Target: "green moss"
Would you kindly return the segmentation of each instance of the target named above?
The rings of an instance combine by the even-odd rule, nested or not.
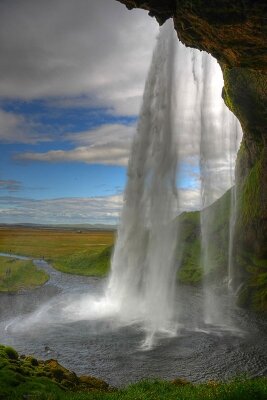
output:
[[[261,132],[264,132],[266,124],[266,102],[267,84],[266,75],[256,70],[234,67],[232,68],[225,65],[222,65],[224,80],[223,98],[226,104],[230,109],[239,119],[243,128],[245,136],[253,137],[254,141],[261,138]]]
[[[241,221],[239,222],[243,227],[249,224],[254,220],[261,217],[260,187],[261,181],[262,165],[262,161],[263,160],[259,159],[252,168],[249,173],[244,182],[239,195],[239,204],[238,206],[240,214]]]
[[[238,303],[239,305],[250,309],[256,312],[265,313],[267,312],[267,277],[266,260],[256,258],[254,254],[244,250],[238,254],[240,255],[237,260],[240,267],[244,273],[242,277],[241,281],[243,281],[243,286],[238,296]]]
[[[258,267],[263,268],[267,268],[267,259],[261,259],[257,258],[254,254],[252,257],[253,264]]]
[[[20,357],[16,360],[12,360],[8,359],[5,346],[0,345],[0,363],[6,361],[5,365],[0,370],[0,400],[23,400],[27,399],[36,400],[128,400],[175,400],[179,399],[188,400],[201,400],[205,399],[216,400],[232,400],[236,399],[241,400],[264,400],[267,396],[267,378],[245,379],[238,379],[225,383],[214,381],[210,381],[201,384],[195,385],[182,379],[176,379],[172,382],[164,381],[142,381],[120,390],[110,389],[106,383],[93,377],[78,377],[73,373],[58,364],[56,360],[42,361],[38,361],[38,366],[33,366],[34,370],[25,368],[25,363],[29,363],[32,357]],[[49,369],[52,379],[46,376],[45,370]]]
[[[60,395],[64,395],[67,388],[71,388],[76,391],[78,390],[87,392],[91,390],[98,391],[109,390],[109,385],[99,379],[88,377],[82,377],[81,379],[74,373],[61,366],[56,360],[40,361],[31,356],[23,356],[19,357],[18,353],[12,347],[0,345],[0,400],[6,400],[23,399],[27,398],[32,399],[43,399],[53,393],[53,397],[47,397],[50,399],[58,399]]]
[[[7,356],[10,360],[17,360],[18,358],[18,353],[11,347],[8,346],[4,348],[4,350]]]

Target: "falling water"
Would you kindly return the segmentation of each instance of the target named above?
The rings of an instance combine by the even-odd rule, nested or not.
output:
[[[176,172],[177,162],[177,154],[172,125],[172,96],[174,49],[175,40],[172,25],[168,22],[161,30],[154,53],[144,92],[143,101],[137,132],[133,145],[128,170],[128,181],[125,193],[125,200],[114,254],[112,262],[112,270],[107,291],[107,299],[115,308],[121,318],[130,322],[143,322],[147,332],[146,346],[152,345],[155,334],[162,332],[174,332],[176,327],[173,323],[174,309],[175,269],[175,252],[177,240],[177,225],[173,222],[177,212]]]
[[[214,273],[214,263],[217,249],[214,250],[213,227],[217,217],[211,204],[233,185],[234,164],[239,138],[236,119],[223,103],[219,92],[223,84],[221,72],[215,60],[207,53],[185,48],[175,40],[171,24],[167,23],[161,30],[146,83],[136,138],[133,143],[128,172],[128,181],[125,193],[125,201],[112,264],[112,270],[106,294],[106,300],[122,321],[135,322],[143,322],[147,332],[147,345],[152,343],[157,332],[175,332],[176,328],[174,321],[174,306],[175,280],[175,256],[177,241],[177,225],[173,222],[178,211],[178,200],[176,190],[176,169],[178,160],[178,175],[181,179],[182,165],[195,165],[198,159],[200,173],[201,213],[201,235],[202,247],[200,263],[203,267],[203,279],[204,297],[203,318],[206,323],[221,325],[225,322],[216,293],[216,277]],[[234,195],[232,196],[231,220],[229,224],[229,252],[228,261],[229,281],[232,273],[233,236],[235,216]],[[182,189],[178,191],[180,199],[184,194]]]
[[[201,124],[200,135],[200,164],[202,208],[201,215],[201,264],[203,268],[203,273],[204,305],[203,314],[205,323],[219,325],[227,325],[231,324],[226,315],[222,315],[221,306],[218,295],[216,295],[217,288],[220,283],[216,281],[217,276],[214,266],[221,249],[215,248],[214,227],[219,216],[216,213],[216,209],[210,206],[224,193],[222,189],[229,188],[234,185],[234,161],[241,136],[241,132],[237,120],[234,116],[225,106],[222,101],[216,104],[215,99],[216,97],[214,79],[216,79],[216,63],[207,53],[201,54],[201,68],[199,68],[200,61],[198,59],[198,77],[196,74],[196,80],[198,84],[199,111]],[[232,187],[231,196],[229,230],[228,269],[228,282],[231,277],[232,271],[233,237],[235,221],[235,191]]]
[[[237,211],[237,195],[236,191],[234,167],[235,163],[235,157],[234,157],[238,150],[242,135],[241,128],[239,123],[236,118],[232,123],[235,128],[230,136],[229,145],[230,149],[234,149],[234,152],[232,152],[232,157],[230,157],[230,170],[229,168],[231,187],[231,199],[230,208],[229,231],[229,240],[228,263],[228,289],[231,293],[235,285],[234,262],[234,249],[235,231]]]

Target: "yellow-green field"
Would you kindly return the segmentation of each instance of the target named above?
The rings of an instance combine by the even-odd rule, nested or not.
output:
[[[39,286],[45,283],[50,277],[43,271],[37,269],[30,260],[17,260],[7,257],[0,257],[0,292],[15,292],[19,290],[26,289],[31,289]]]
[[[49,262],[56,268],[61,271],[69,273],[84,275],[102,276],[106,275],[109,269],[109,265],[115,234],[113,231],[86,231],[34,228],[6,227],[0,227],[0,252],[22,255],[37,258],[43,258]]]

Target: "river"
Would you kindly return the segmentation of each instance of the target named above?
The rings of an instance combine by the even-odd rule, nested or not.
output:
[[[115,386],[120,386],[146,378],[162,378],[170,380],[179,377],[195,382],[217,379],[227,379],[244,374],[254,376],[267,374],[267,321],[237,307],[232,307],[226,319],[231,318],[231,326],[202,326],[200,319],[200,312],[202,300],[201,290],[193,287],[181,287],[177,295],[177,318],[179,322],[176,336],[165,338],[158,337],[158,343],[154,348],[145,351],[140,347],[145,333],[140,324],[122,325],[107,315],[95,315],[89,310],[94,298],[101,298],[104,289],[105,279],[78,276],[62,273],[54,269],[43,260],[33,260],[36,266],[46,271],[50,276],[50,280],[40,288],[15,294],[0,294],[0,342],[15,347],[20,353],[33,355],[42,359],[56,358],[61,364],[79,374],[86,374],[101,378]],[[221,291],[218,295],[222,304],[227,303],[226,297]],[[90,315],[88,319],[86,309]]]

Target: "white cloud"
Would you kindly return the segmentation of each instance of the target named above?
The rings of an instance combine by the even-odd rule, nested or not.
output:
[[[7,196],[0,197],[0,223],[21,223],[25,222],[34,223],[52,224],[61,223],[65,224],[72,223],[91,223],[118,224],[123,204],[123,194],[93,197],[87,198],[64,198],[39,200]],[[180,203],[178,212],[195,210],[200,208],[200,195],[198,189],[184,189],[180,191]]]
[[[123,194],[93,197],[87,198],[64,198],[41,200],[37,200],[17,197],[5,196],[0,197],[0,223],[22,223],[24,222],[50,224],[62,223],[66,224],[71,223],[91,223],[118,224],[123,204]],[[200,209],[201,202],[199,189],[180,189],[179,208],[178,213],[185,211],[190,211]]]
[[[75,96],[85,96],[82,102],[112,109],[117,114],[137,115],[140,105],[147,68],[148,69],[156,35],[158,31],[158,24],[143,11],[139,10],[129,11],[116,1],[97,0],[48,0],[44,2],[39,0],[15,0],[11,2],[3,0],[0,4],[0,90],[1,96],[10,98],[31,99],[43,97],[60,97],[58,105],[72,103],[70,98],[74,97],[73,104],[76,104]]]
[[[33,144],[38,142],[47,141],[51,139],[46,135],[42,135],[38,133],[38,128],[36,124],[26,119],[22,116],[11,112],[6,112],[0,109],[0,142],[7,143],[18,143]]]
[[[24,222],[37,223],[94,223],[117,224],[123,201],[122,195],[112,195],[114,196],[85,198],[69,198],[42,200],[25,199],[14,197],[0,197],[0,219],[2,223],[5,222],[20,223]]]
[[[104,125],[92,131],[68,134],[65,137],[74,144],[79,145],[71,150],[52,150],[44,153],[32,152],[27,152],[18,154],[14,157],[18,160],[31,161],[58,162],[83,162],[92,164],[120,165],[125,166],[127,165],[132,139],[136,129],[135,126],[131,126],[116,124],[109,125]]]
[[[194,188],[192,189],[180,189],[179,192],[179,213],[180,213],[184,211],[190,211],[197,210],[201,209],[201,194],[199,188]]]

